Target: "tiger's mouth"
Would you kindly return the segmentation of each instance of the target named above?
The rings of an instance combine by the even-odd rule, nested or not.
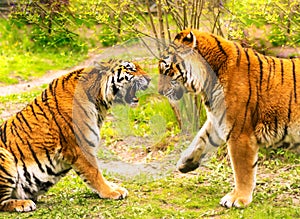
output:
[[[131,86],[127,89],[124,100],[128,104],[132,107],[136,107],[138,105],[139,101],[139,100],[136,96],[137,91],[142,90],[146,90],[148,87],[150,80],[147,80],[147,84],[139,84],[139,82],[137,81],[133,82]]]

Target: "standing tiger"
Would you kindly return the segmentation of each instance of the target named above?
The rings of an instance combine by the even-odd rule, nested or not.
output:
[[[251,203],[253,190],[255,189],[259,146],[275,145],[284,142],[289,142],[297,147],[300,142],[300,59],[281,59],[260,54],[251,49],[243,48],[240,44],[229,41],[215,35],[194,30],[185,30],[176,35],[173,43],[167,49],[159,63],[160,78],[159,83],[159,92],[172,100],[177,100],[181,98],[185,90],[197,95],[201,95],[206,109],[207,120],[190,145],[182,154],[176,168],[185,173],[196,169],[200,164],[202,158],[212,149],[226,142],[234,174],[235,188],[221,199],[220,204],[225,207],[243,207]]]
[[[102,175],[97,163],[96,153],[99,148],[100,138],[99,130],[108,110],[115,101],[134,105],[139,102],[135,95],[136,91],[146,89],[151,80],[138,64],[124,61],[112,60],[108,62],[99,63],[93,67],[79,69],[52,81],[44,91],[22,110],[3,123],[0,127],[0,211],[14,211],[23,212],[35,210],[36,206],[34,202],[40,194],[44,193],[70,170],[74,169],[79,176],[102,198],[121,199],[125,198],[128,193],[126,189],[108,182]]]

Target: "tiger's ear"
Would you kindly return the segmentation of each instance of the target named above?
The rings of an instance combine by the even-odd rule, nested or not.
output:
[[[193,32],[194,31],[190,31],[183,39],[183,42],[186,42],[190,44],[190,43],[192,44],[192,48],[196,48],[197,46],[197,41],[196,37]]]

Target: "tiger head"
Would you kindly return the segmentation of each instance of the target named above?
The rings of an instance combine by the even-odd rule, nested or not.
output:
[[[197,94],[202,92],[203,88],[200,86],[202,77],[211,70],[211,69],[204,59],[200,54],[197,49],[197,41],[195,36],[192,31],[186,31],[177,35],[175,39],[163,53],[161,58],[159,62],[159,72],[160,76],[159,78],[158,89],[159,93],[167,97],[171,100],[179,100],[183,95],[185,91]]]
[[[113,102],[122,104],[126,103],[133,107],[138,104],[138,99],[136,96],[136,91],[143,90],[147,89],[151,79],[143,69],[136,63],[125,61],[121,61],[112,71],[113,74],[111,78],[111,90],[114,96],[114,100]]]
[[[177,100],[181,99],[185,91],[185,89],[183,86],[183,80],[184,80],[181,73],[184,68],[184,63],[181,57],[177,55],[176,50],[173,45],[171,46],[165,50],[160,61],[159,62],[159,74],[160,74],[158,86],[159,93],[167,97],[171,100]]]

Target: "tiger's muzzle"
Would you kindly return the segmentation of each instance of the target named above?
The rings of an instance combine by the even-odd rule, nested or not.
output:
[[[139,77],[133,81],[127,90],[124,98],[125,102],[131,106],[132,107],[134,107],[138,105],[139,100],[136,96],[136,92],[140,90],[146,90],[148,87],[151,80],[150,77],[144,75]]]

